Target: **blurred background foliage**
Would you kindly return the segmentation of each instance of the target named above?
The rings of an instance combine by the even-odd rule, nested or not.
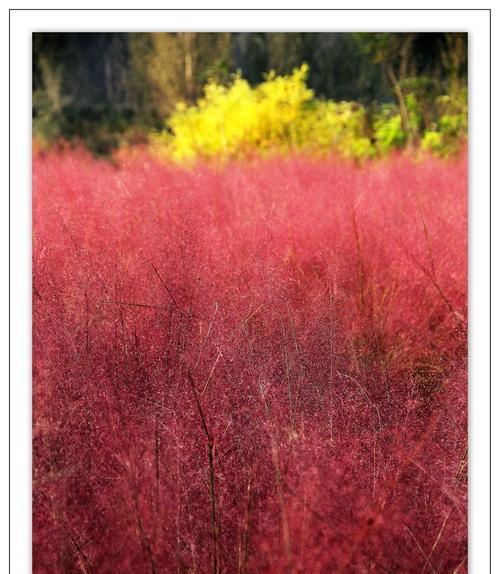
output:
[[[396,148],[421,148],[444,156],[455,152],[467,135],[467,34],[460,33],[33,33],[33,136],[41,147],[64,141],[82,142],[95,153],[104,154],[120,146],[151,142],[157,150],[179,159],[216,155],[233,156],[258,151],[308,149],[335,149],[344,155],[360,158],[380,156]]]

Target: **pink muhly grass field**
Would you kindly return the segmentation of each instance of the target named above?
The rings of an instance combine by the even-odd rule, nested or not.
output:
[[[35,153],[33,160],[33,572],[38,573],[240,573],[465,573],[467,564],[467,154],[453,160],[393,158],[359,167],[337,160],[293,157],[186,170],[157,161],[143,152],[122,156],[115,165],[78,151]]]

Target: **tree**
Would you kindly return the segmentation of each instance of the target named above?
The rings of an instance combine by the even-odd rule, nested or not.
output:
[[[412,124],[408,107],[408,95],[413,94],[418,101],[420,96],[420,107],[425,123],[429,122],[429,113],[424,101],[423,93],[427,92],[435,96],[432,86],[448,91],[452,85],[462,85],[466,74],[467,61],[466,52],[467,34],[457,33],[357,33],[356,37],[364,53],[381,66],[389,81],[400,111],[402,127],[411,146],[415,137],[415,128]]]
[[[134,85],[140,101],[148,103],[160,117],[165,117],[173,111],[177,102],[182,101],[193,103],[201,94],[209,74],[223,71],[228,68],[230,37],[226,32],[221,34],[184,32],[185,33],[150,33],[130,34],[130,44],[131,62],[134,78]]]

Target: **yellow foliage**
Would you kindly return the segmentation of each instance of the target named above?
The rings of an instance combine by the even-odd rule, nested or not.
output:
[[[366,118],[364,109],[355,103],[323,101],[314,98],[314,92],[306,86],[308,66],[304,64],[287,76],[278,76],[272,71],[259,86],[253,87],[237,75],[230,86],[224,86],[210,81],[205,88],[204,95],[195,106],[187,106],[183,103],[178,104],[175,111],[166,123],[168,129],[151,137],[153,146],[162,153],[181,161],[203,158],[219,157],[224,158],[245,156],[254,153],[283,152],[303,150],[318,152],[335,150],[344,155],[359,158],[371,156],[375,151],[368,138],[364,136]]]

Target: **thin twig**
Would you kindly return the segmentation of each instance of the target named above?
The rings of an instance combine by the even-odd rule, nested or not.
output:
[[[238,574],[246,574],[246,565],[248,557],[248,551],[250,539],[251,515],[251,496],[252,486],[253,470],[249,478],[247,486],[247,497],[245,515],[244,529],[243,542],[243,550],[241,555],[241,541],[240,544],[240,553],[238,565]]]
[[[195,368],[197,367],[201,358],[201,355],[204,347],[210,335],[215,318],[219,308],[217,301],[215,304],[215,308],[214,313],[212,317],[206,334],[204,338],[200,347],[197,359],[195,364]]]
[[[201,393],[201,397],[203,398],[211,380],[214,373],[216,367],[219,361],[222,356],[222,352],[218,349],[218,353],[205,383],[203,389]]]
[[[172,301],[177,309],[181,315],[181,316],[184,314],[182,310],[178,304],[171,291],[157,269],[153,263],[152,262],[152,266],[162,285],[169,295],[172,300]]]
[[[416,544],[418,548],[426,560],[425,564],[424,565],[424,569],[426,568],[427,564],[429,564],[434,574],[437,574],[436,571],[433,566],[429,559],[429,556],[426,555],[425,552],[415,536],[411,530],[406,524],[405,526],[406,528],[412,537]]]
[[[211,505],[212,538],[213,544],[213,570],[214,574],[219,574],[220,569],[219,552],[219,525],[217,519],[217,504],[215,486],[215,468],[214,457],[215,445],[211,434],[209,430],[206,418],[193,380],[188,370],[187,377],[195,400],[202,424],[202,428],[207,440],[207,444],[209,469],[209,478]]]
[[[434,542],[430,552],[424,565],[422,569],[421,574],[425,573],[428,563],[430,566],[430,559],[433,555],[434,551],[437,546],[446,526],[447,522],[451,515],[454,507],[451,507],[449,512],[445,518]]]
[[[227,342],[230,343],[238,333],[263,307],[263,304],[247,316],[241,324],[236,328],[233,331],[230,335]],[[207,390],[217,365],[222,356],[222,351],[218,348],[218,353],[215,360],[208,377],[204,385],[203,389],[201,393],[202,399]]]
[[[281,472],[280,465],[276,426],[275,422],[271,416],[269,406],[263,388],[259,385],[267,417],[271,424],[272,429],[270,433],[271,443],[271,452],[273,464],[275,468],[275,476],[281,519],[283,544],[287,563],[287,572],[294,573],[292,558],[292,549],[290,532],[289,528],[287,512],[284,495],[284,483]]]
[[[464,558],[455,569],[454,569],[452,574],[458,574],[460,570],[465,563],[466,562],[466,558]]]
[[[429,270],[412,254],[408,252],[409,257],[431,282],[434,287],[446,305],[451,314],[457,318],[461,324],[465,324],[465,319],[463,315],[457,311],[456,311],[451,302],[447,297],[440,286],[437,280]]]
[[[378,418],[379,426],[379,430],[383,429],[382,428],[382,422],[379,408],[370,398],[368,394],[365,389],[357,379],[345,373],[340,373],[342,372],[337,371],[338,376],[342,376],[355,383],[358,388],[359,388],[369,404],[376,412]]]

